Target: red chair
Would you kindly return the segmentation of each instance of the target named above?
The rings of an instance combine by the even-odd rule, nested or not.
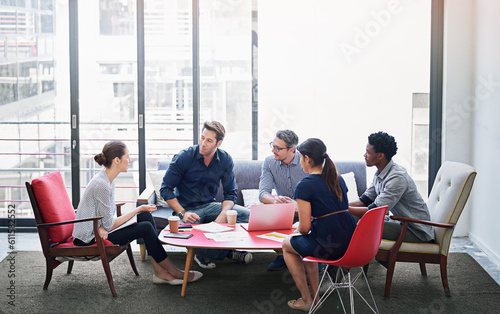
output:
[[[43,252],[46,262],[46,278],[43,290],[47,289],[52,277],[53,269],[65,261],[69,261],[67,274],[71,273],[74,261],[101,260],[113,297],[117,296],[114,286],[109,263],[126,249],[134,274],[139,275],[134,262],[131,248],[129,243],[122,245],[115,245],[108,240],[104,240],[100,237],[96,237],[96,244],[89,246],[74,246],[72,234],[74,223],[93,221],[94,234],[98,234],[98,222],[102,217],[75,220],[75,212],[68,195],[61,174],[57,172],[53,172],[33,180],[31,184],[26,181],[26,186],[33,210]],[[117,204],[117,214],[121,216],[121,204]]]
[[[366,277],[363,266],[367,264],[374,258],[378,251],[382,236],[384,218],[388,207],[384,206],[367,211],[359,221],[354,232],[346,252],[343,257],[337,260],[329,260],[312,257],[304,257],[303,261],[310,262],[323,263],[327,265],[323,273],[319,286],[321,286],[326,276],[328,276],[330,285],[318,302],[315,301],[319,294],[319,289],[318,289],[309,313],[314,313],[328,297],[332,292],[337,291],[340,300],[345,313],[345,308],[338,289],[345,288],[349,288],[351,313],[354,313],[353,288],[374,313],[378,313],[378,309]],[[354,285],[357,280],[362,274],[368,287],[375,309],[373,309],[363,296],[359,292]],[[339,266],[335,280],[334,281],[328,271],[329,265]],[[352,278],[351,277],[350,269],[354,267],[359,267],[361,271]],[[342,267],[347,270],[347,279],[343,271],[339,268]],[[338,278],[341,271],[342,273],[342,278]]]

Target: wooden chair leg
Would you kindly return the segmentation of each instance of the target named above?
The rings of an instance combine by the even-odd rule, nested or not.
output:
[[[445,294],[448,297],[452,296],[451,295],[448,283],[447,276],[447,256],[442,255],[441,257],[440,266],[442,283],[444,288]]]
[[[145,261],[146,255],[146,251],[145,244],[140,244],[139,247],[140,247],[141,261]]]
[[[386,298],[390,298],[390,291],[396,262],[397,252],[396,253],[396,254],[391,255],[390,253],[388,259],[386,282],[384,297]]]
[[[74,263],[74,261],[72,260],[68,262],[67,274],[71,274]]]
[[[133,256],[132,250],[130,246],[131,245],[128,245],[127,250],[127,254],[131,265],[133,270],[137,277],[139,274],[136,268],[135,262]]]
[[[50,258],[46,258],[46,279],[43,288],[43,290],[47,290],[50,283],[54,267],[53,262]]]
[[[424,276],[427,276],[426,268],[425,263],[419,263],[420,267],[421,274]]]
[[[107,278],[108,284],[112,293],[113,297],[117,297],[117,296],[113,282],[112,276],[106,251],[104,245],[103,241],[100,237],[96,237],[97,242],[97,246],[99,251],[102,264]]]
[[[106,256],[107,255],[103,256],[105,257],[101,256],[101,261],[107,278],[108,284],[112,293],[113,297],[115,297],[117,296],[113,282],[112,276],[108,260]]]
[[[387,270],[386,282],[384,296],[386,298],[390,298],[390,292],[392,281],[395,264],[390,264]]]

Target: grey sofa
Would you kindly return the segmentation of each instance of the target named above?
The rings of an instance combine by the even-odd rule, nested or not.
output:
[[[253,160],[248,161],[238,160],[234,160],[234,167],[235,178],[238,189],[237,196],[237,204],[244,206],[243,197],[241,191],[247,189],[258,189],[263,161],[261,160],[257,161]],[[340,161],[335,163],[338,171],[341,175],[346,173],[353,172],[356,185],[359,197],[366,189],[366,166],[364,162],[360,161]],[[165,207],[160,207],[152,214],[155,220],[158,230],[163,229],[168,223],[168,217],[173,214],[173,210],[168,205]],[[157,204],[156,194],[154,188],[148,186],[137,199],[137,206],[145,204]],[[158,162],[158,170],[167,170],[170,162],[166,160]],[[222,188],[220,188],[216,200],[221,202],[222,198]],[[143,260],[145,256],[144,245],[141,245],[141,256]],[[137,243],[142,244],[142,239],[139,239]]]
[[[234,168],[235,178],[238,189],[237,204],[244,206],[243,197],[241,191],[245,189],[258,189],[263,160],[256,161],[252,160],[250,161],[234,160]],[[359,197],[366,189],[366,167],[364,162],[351,162],[341,161],[335,163],[340,174],[345,174],[353,171],[355,179]],[[160,220],[165,220],[172,215],[173,211],[170,207],[158,207],[157,211],[153,212],[158,228],[164,228],[167,222]],[[157,204],[156,195],[153,187],[147,187],[137,199],[137,206],[145,204]],[[170,161],[160,161],[158,164],[158,170],[167,170]],[[221,188],[216,198],[217,202],[222,200],[222,188]]]

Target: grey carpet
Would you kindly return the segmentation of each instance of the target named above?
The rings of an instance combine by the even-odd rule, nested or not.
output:
[[[56,268],[48,290],[42,290],[45,276],[45,263],[41,252],[22,252],[15,253],[15,264],[9,263],[6,257],[0,264],[0,301],[0,312],[7,313],[161,313],[173,311],[180,313],[291,313],[285,301],[299,297],[289,271],[266,272],[266,265],[274,260],[275,253],[256,253],[251,265],[239,265],[228,260],[217,263],[217,269],[203,270],[204,276],[199,282],[188,284],[186,297],[180,297],[180,286],[152,285],[152,267],[150,262],[141,262],[138,253],[134,254],[140,277],[134,276],[125,253],[111,263],[111,267],[118,298],[112,297],[100,262],[76,262],[71,275],[66,274],[66,263]],[[445,297],[437,265],[428,265],[428,277],[421,277],[418,264],[397,264],[393,282],[391,299],[383,299],[385,279],[385,268],[375,262],[371,263],[368,276],[380,313],[497,313],[500,305],[500,287],[467,253],[452,253],[449,259],[448,274],[452,298]],[[341,312],[338,298],[332,296],[317,313]],[[185,253],[171,253],[170,256],[176,265],[184,266]],[[368,309],[358,297],[356,301],[356,313],[368,313]],[[366,296],[367,291],[365,283],[358,281],[360,291]],[[7,303],[15,294],[15,307]]]

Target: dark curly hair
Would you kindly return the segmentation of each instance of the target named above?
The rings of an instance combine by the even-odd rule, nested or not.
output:
[[[368,143],[374,147],[375,152],[380,153],[384,153],[386,158],[389,162],[397,152],[398,147],[394,137],[384,132],[381,131],[376,133],[372,133],[368,138]]]

